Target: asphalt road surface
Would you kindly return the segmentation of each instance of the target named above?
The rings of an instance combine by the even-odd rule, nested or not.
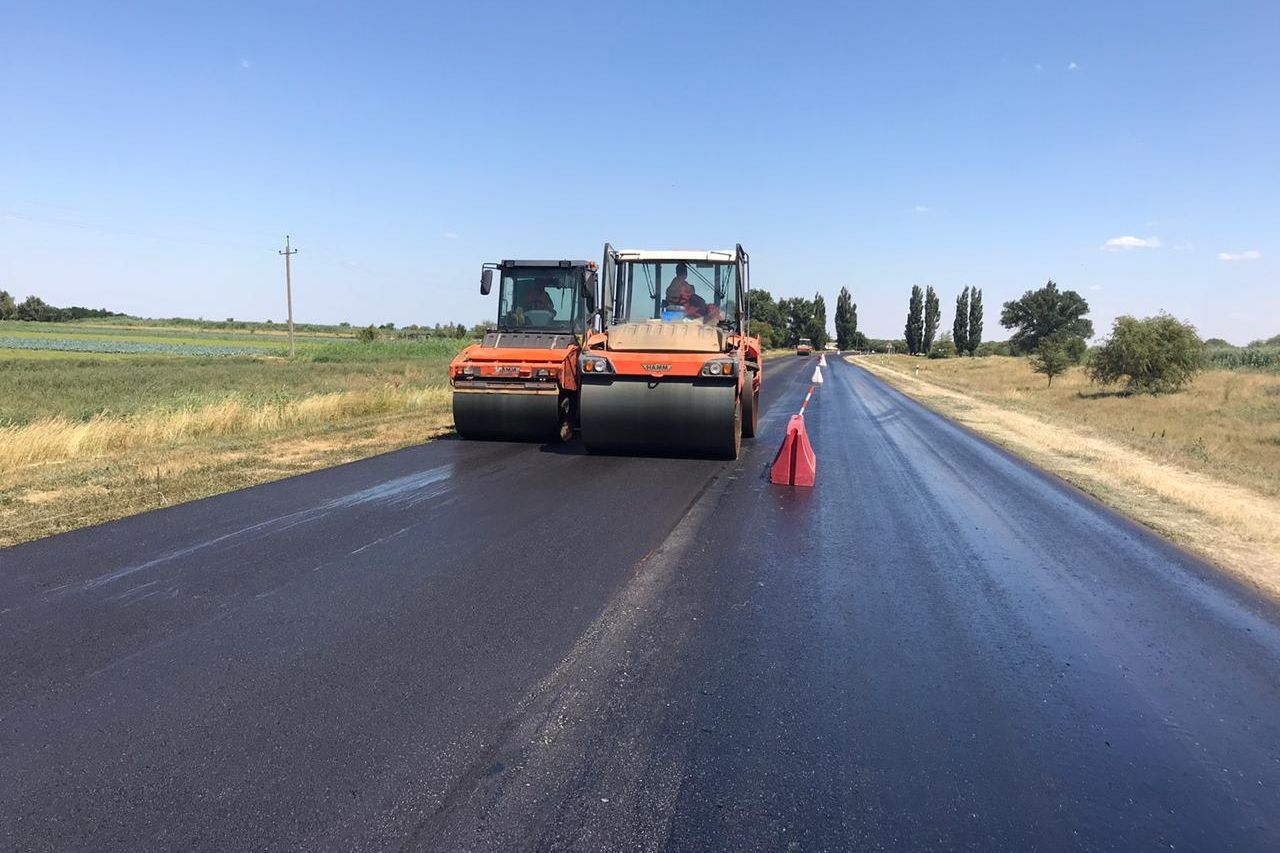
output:
[[[1280,611],[1078,493],[911,402],[855,367],[833,363],[806,416],[820,465],[814,490],[774,488],[763,477],[787,420],[807,391],[813,359],[770,363],[760,435],[738,462],[585,456],[579,447],[445,441],[0,551],[0,850],[231,850],[1011,850],[1280,850]]]

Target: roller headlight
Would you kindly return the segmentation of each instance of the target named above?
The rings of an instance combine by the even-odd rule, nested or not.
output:
[[[580,361],[581,368],[584,373],[598,374],[613,373],[611,365],[607,359],[599,356],[583,355]]]
[[[700,372],[702,376],[722,377],[733,376],[735,372],[735,362],[731,360],[713,360],[704,364]]]

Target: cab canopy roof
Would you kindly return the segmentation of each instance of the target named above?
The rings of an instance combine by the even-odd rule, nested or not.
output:
[[[671,250],[617,250],[616,255],[619,261],[678,261],[712,263],[721,263],[732,262],[737,258],[736,250],[703,250],[673,249]]]
[[[564,268],[581,267],[595,267],[597,262],[584,260],[555,260],[547,259],[519,260],[505,259],[500,264],[501,268],[526,267],[560,267]]]

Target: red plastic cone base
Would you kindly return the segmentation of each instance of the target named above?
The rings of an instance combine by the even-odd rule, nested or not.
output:
[[[788,424],[785,439],[771,467],[771,480],[773,484],[811,487],[815,484],[816,472],[816,458],[806,431],[803,415],[793,415]]]

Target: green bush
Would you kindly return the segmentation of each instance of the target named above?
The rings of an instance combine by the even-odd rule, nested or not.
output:
[[[1008,356],[1012,355],[1012,350],[1011,346],[1008,342],[1000,341],[995,342],[983,342],[976,348],[975,355],[979,357],[996,356]]]
[[[1033,371],[1047,377],[1047,387],[1051,387],[1052,381],[1055,376],[1065,373],[1071,366],[1079,361],[1076,350],[1082,355],[1084,346],[1082,339],[1072,335],[1054,334],[1041,339],[1036,350],[1029,359]]]
[[[956,348],[950,336],[944,334],[943,338],[931,348],[928,354],[928,358],[933,359],[942,359],[955,357],[957,354]]]
[[[1193,379],[1203,364],[1203,345],[1194,327],[1162,312],[1155,317],[1141,318],[1123,316],[1116,319],[1110,337],[1095,353],[1088,369],[1092,380],[1102,384],[1114,384],[1124,379],[1129,392],[1155,394],[1176,392]]]

